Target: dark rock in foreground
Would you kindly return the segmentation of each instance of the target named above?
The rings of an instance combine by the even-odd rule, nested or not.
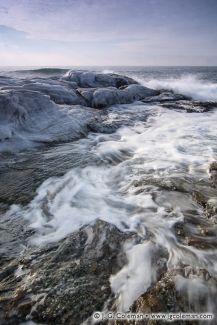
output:
[[[23,320],[30,319],[43,324],[72,324],[79,324],[86,319],[91,316],[94,311],[102,309],[105,301],[112,296],[109,279],[111,274],[116,273],[123,265],[126,261],[122,250],[122,246],[130,237],[132,241],[133,234],[125,234],[120,232],[117,228],[112,225],[102,221],[98,221],[93,225],[89,225],[82,228],[77,232],[70,235],[59,243],[51,244],[44,248],[31,250],[18,260],[5,261],[1,266],[0,278],[1,282],[0,293],[0,324],[3,325],[9,324],[16,325]]]
[[[210,178],[214,186],[217,187],[217,161],[215,161],[211,163],[209,167]]]
[[[131,309],[132,312],[141,313],[165,313],[166,310],[169,313],[207,313],[207,306],[209,305],[210,309],[209,312],[215,312],[215,306],[217,306],[217,279],[209,274],[206,269],[198,268],[194,268],[190,266],[184,266],[179,269],[174,269],[165,273],[161,279],[145,293],[136,300]],[[180,321],[180,323],[184,325],[191,324],[198,325],[198,320],[194,321]],[[146,322],[147,325],[156,324],[162,324],[152,320]],[[215,324],[214,318],[213,321],[209,324]],[[208,303],[212,300],[212,306]]]

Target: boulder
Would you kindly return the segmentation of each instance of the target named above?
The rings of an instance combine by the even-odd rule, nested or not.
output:
[[[131,103],[135,101],[141,100],[147,97],[152,96],[158,94],[158,91],[150,89],[141,85],[134,84],[125,87],[121,89],[118,89],[114,87],[101,88],[79,89],[78,90],[85,99],[87,101],[87,105],[94,108],[103,108],[108,107],[112,105],[119,104],[126,104]]]
[[[151,96],[155,96],[159,94],[159,91],[157,90],[151,89],[147,87],[140,85],[132,84],[134,85],[130,85],[123,90],[127,95],[128,98],[129,96],[131,103],[132,101],[141,100]]]
[[[137,82],[131,78],[127,77],[128,76],[123,76],[116,74],[111,73],[107,74],[93,72],[79,71],[70,70],[63,78],[64,79],[70,81],[76,82],[77,83],[79,87],[85,88],[102,87],[113,87],[120,88],[120,87],[132,84],[137,84]]]
[[[116,104],[121,104],[120,92],[122,92],[122,90],[118,90],[115,88],[99,88],[93,92],[93,97],[91,102],[91,106],[95,108],[102,108],[110,106]]]
[[[44,94],[49,96],[51,100],[58,104],[75,105],[79,105],[86,106],[86,103],[84,99],[73,89],[68,89],[65,87],[61,85],[52,85],[44,83],[30,83],[32,84],[27,84],[22,87],[24,89],[35,91],[37,91]]]
[[[40,93],[36,91],[32,91],[24,89],[17,89],[15,90],[7,90],[0,92],[0,151],[17,151],[42,143],[47,143],[57,141],[65,141],[78,138],[86,134],[87,132],[87,125],[98,113],[90,108],[77,105],[74,105],[72,110],[68,107],[61,107],[50,100],[49,96]],[[84,98],[80,99],[84,102]]]

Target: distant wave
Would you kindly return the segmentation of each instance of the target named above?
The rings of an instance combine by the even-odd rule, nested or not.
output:
[[[178,79],[174,78],[173,78],[158,80],[160,79],[153,79],[148,81],[142,80],[137,78],[138,81],[144,85],[155,89],[168,89],[172,90],[177,93],[183,94],[191,97],[196,100],[200,100],[217,101],[217,83],[213,83],[201,80],[194,75],[185,75]]]
[[[66,73],[69,69],[63,68],[41,68],[37,69],[19,70],[14,71],[17,73],[32,73],[30,74],[34,73],[47,74],[62,74]]]

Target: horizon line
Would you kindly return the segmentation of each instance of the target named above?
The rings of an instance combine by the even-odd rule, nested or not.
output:
[[[27,67],[54,68],[59,68],[78,67],[217,67],[217,63],[216,65],[0,65],[0,68],[22,67]]]

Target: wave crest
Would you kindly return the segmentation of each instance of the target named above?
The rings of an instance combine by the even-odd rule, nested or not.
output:
[[[154,79],[148,81],[140,80],[141,83],[146,86],[151,88],[158,89],[167,89],[172,90],[177,93],[183,94],[187,96],[189,96],[196,100],[213,101],[217,101],[217,83],[213,83],[205,81],[200,79],[194,75],[183,75],[180,79],[172,78],[162,80]]]

